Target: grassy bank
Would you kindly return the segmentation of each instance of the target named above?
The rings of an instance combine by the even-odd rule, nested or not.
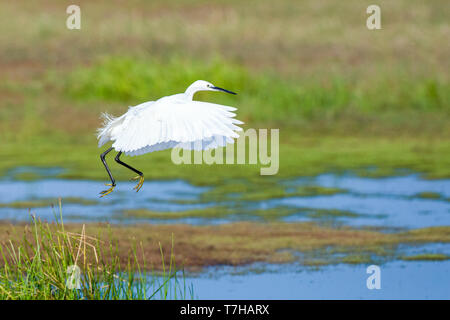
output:
[[[450,241],[450,231],[448,227],[438,227],[391,233],[385,233],[372,230],[353,229],[348,227],[332,228],[309,223],[234,223],[216,226],[166,225],[112,226],[101,224],[89,224],[85,226],[70,224],[64,226],[66,234],[79,234],[82,229],[89,239],[97,239],[98,252],[114,252],[113,256],[106,254],[102,263],[119,267],[123,270],[136,269],[148,269],[161,270],[161,251],[170,252],[173,248],[173,256],[164,254],[165,265],[170,265],[172,259],[179,265],[194,271],[205,267],[215,265],[243,265],[255,262],[264,262],[281,263],[297,261],[306,265],[312,265],[319,256],[322,264],[345,263],[357,254],[367,257],[362,263],[395,259],[400,257],[396,249],[399,244],[413,245]],[[28,246],[35,247],[35,237],[32,226],[0,224],[0,240],[5,248],[11,245],[18,247],[26,239]],[[45,232],[49,235],[58,236],[58,225],[45,226]],[[91,250],[85,257],[94,266],[97,262],[96,257]],[[65,248],[66,242],[57,245]],[[302,253],[300,259],[298,253]]]
[[[152,265],[146,265],[146,260],[143,254],[143,248],[136,244],[124,255],[120,257],[118,248],[111,242],[106,242],[98,238],[88,235],[84,226],[71,227],[67,230],[61,222],[50,225],[34,219],[33,224],[24,226],[22,230],[9,229],[6,233],[6,237],[0,240],[0,299],[23,300],[79,300],[106,299],[110,300],[119,299],[150,299],[155,298],[162,299],[193,298],[193,292],[191,287],[187,287],[182,275],[177,271],[172,249],[165,251],[159,246],[161,260],[156,274]]]

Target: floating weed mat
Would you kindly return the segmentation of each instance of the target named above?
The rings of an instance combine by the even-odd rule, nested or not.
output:
[[[84,224],[79,233],[65,231],[62,216],[61,201],[59,201],[59,218],[53,224],[45,223],[32,216],[32,226],[25,226],[25,232],[21,241],[15,241],[7,240],[0,243],[0,299],[47,299],[51,300],[76,299],[188,299],[193,297],[193,289],[187,285],[184,279],[184,271],[177,272],[174,257],[172,236],[172,247],[170,251],[170,262],[167,267],[164,258],[164,251],[160,243],[160,250],[162,262],[162,271],[157,272],[145,265],[145,257],[141,245],[135,245],[128,256],[128,260],[125,267],[120,262],[117,243],[109,242],[87,235]],[[139,261],[144,261],[142,266]]]

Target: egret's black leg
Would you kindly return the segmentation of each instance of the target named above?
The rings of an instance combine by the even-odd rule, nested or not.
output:
[[[129,169],[133,171],[139,175],[132,179],[133,180],[139,180],[138,184],[133,188],[135,189],[137,193],[141,188],[144,182],[144,177],[143,173],[136,169],[121,161],[120,158],[122,152],[120,152],[116,155],[115,160],[116,162]]]
[[[143,173],[136,169],[123,162],[120,159],[120,155],[121,157],[122,152],[120,152],[116,155],[115,160],[116,162],[122,165],[138,174],[139,176],[143,176]]]
[[[113,191],[115,187],[116,186],[115,181],[109,168],[106,162],[105,157],[113,148],[112,147],[108,149],[100,155],[100,158],[110,178],[111,182],[111,184],[107,184],[107,186],[111,186],[111,188],[107,190],[100,192],[101,196],[102,197],[107,195]]]

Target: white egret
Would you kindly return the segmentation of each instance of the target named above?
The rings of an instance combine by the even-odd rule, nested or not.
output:
[[[178,147],[188,150],[205,150],[224,146],[228,143],[232,143],[239,135],[235,132],[243,130],[235,124],[244,123],[234,118],[236,108],[207,102],[193,101],[194,94],[199,91],[220,91],[232,94],[237,93],[215,86],[207,81],[199,80],[191,84],[184,93],[163,97],[155,101],[149,101],[129,108],[127,112],[119,117],[113,117],[106,113],[104,115],[104,126],[98,129],[98,147],[102,146],[109,141],[113,141],[112,147],[103,152],[100,157],[111,180],[110,188],[100,193],[102,198],[113,191],[116,185],[115,181],[104,158],[113,148],[118,152],[114,160],[139,175],[131,180],[139,180],[134,189],[138,192],[142,186],[144,181],[143,173],[120,160],[121,154],[136,156],[151,152]]]

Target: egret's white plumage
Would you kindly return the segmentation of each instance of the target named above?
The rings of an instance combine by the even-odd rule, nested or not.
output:
[[[103,114],[104,122],[103,127],[98,129],[98,146],[102,146],[108,142],[113,141],[112,147],[102,153],[100,157],[111,180],[110,188],[100,193],[102,197],[111,193],[116,185],[112,174],[106,162],[105,157],[113,148],[118,152],[115,161],[138,174],[134,179],[139,181],[134,190],[139,191],[145,181],[143,173],[120,160],[121,153],[132,156],[140,155],[151,152],[177,147],[190,150],[205,150],[224,146],[228,143],[232,143],[239,135],[235,132],[243,130],[236,125],[244,123],[234,118],[236,108],[217,104],[198,101],[193,101],[194,94],[199,91],[221,91],[233,94],[233,92],[217,87],[206,81],[198,80],[189,86],[184,93],[167,96],[155,101],[146,102],[133,107],[129,107],[128,111],[120,117],[113,117],[108,114]]]
[[[177,147],[185,149],[205,150],[224,146],[228,143],[233,143],[239,135],[235,132],[243,130],[236,125],[243,123],[234,118],[236,108],[207,102],[193,101],[193,95],[198,91],[206,90],[217,91],[222,90],[205,81],[200,80],[193,83],[184,93],[167,96],[155,101],[146,102],[130,108],[125,114],[116,118],[104,113],[104,126],[98,130],[99,148],[109,141],[113,141],[112,147],[116,150],[131,156],[141,155],[147,153]]]

